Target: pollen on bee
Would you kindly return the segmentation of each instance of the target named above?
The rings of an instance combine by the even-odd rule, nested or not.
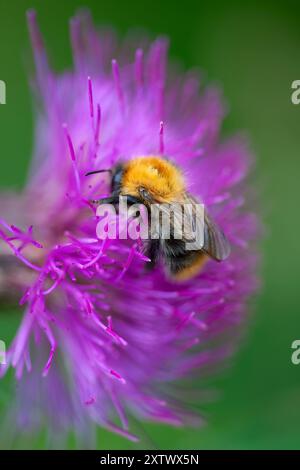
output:
[[[151,167],[151,172],[156,175],[158,175],[158,173],[159,173],[157,168],[153,167]]]

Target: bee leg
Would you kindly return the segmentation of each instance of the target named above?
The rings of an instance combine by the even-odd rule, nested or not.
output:
[[[160,241],[159,239],[155,240],[150,240],[147,245],[147,248],[145,253],[146,255],[151,261],[148,263],[146,265],[147,270],[152,270],[156,265],[158,261],[160,253]]]
[[[136,204],[142,204],[142,203],[141,199],[135,197],[130,195],[121,195],[122,198],[126,199],[127,204],[130,206]]]

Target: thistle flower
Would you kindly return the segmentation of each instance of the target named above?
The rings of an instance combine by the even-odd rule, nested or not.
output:
[[[13,366],[19,383],[18,419],[21,424],[40,425],[44,418],[56,429],[80,429],[91,421],[135,440],[129,429],[127,414],[134,414],[143,419],[178,425],[195,422],[194,415],[180,402],[185,398],[177,382],[201,376],[231,355],[237,334],[247,317],[247,302],[257,287],[256,270],[257,258],[253,246],[257,233],[257,219],[249,209],[247,177],[251,160],[245,144],[239,137],[220,142],[219,131],[224,113],[218,90],[211,88],[198,92],[198,77],[193,73],[184,74],[171,70],[167,77],[167,40],[160,39],[135,51],[127,44],[122,48],[111,33],[98,34],[86,12],[71,20],[71,39],[75,69],[58,76],[50,69],[34,13],[30,11],[28,19],[36,66],[34,89],[41,102],[37,112],[35,151],[29,178],[22,194],[3,194],[0,198],[0,259],[5,267],[2,271],[0,293],[18,294],[24,311],[20,326],[7,354],[7,364],[0,369],[2,375]],[[150,273],[145,271],[146,260],[137,241],[99,240],[96,235],[97,218],[91,200],[109,194],[109,179],[107,173],[87,178],[86,172],[100,168],[111,168],[119,159],[126,160],[137,155],[168,155],[182,170],[192,191],[209,209],[230,240],[232,252],[228,260],[219,264],[211,260],[196,278],[184,283],[173,284],[159,267]]]

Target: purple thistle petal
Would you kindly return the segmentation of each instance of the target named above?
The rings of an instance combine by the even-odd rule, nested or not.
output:
[[[115,37],[111,33],[98,35],[88,15],[82,14],[71,20],[70,30],[75,70],[58,76],[50,71],[34,11],[28,13],[28,21],[36,65],[36,84],[43,101],[43,112],[37,116],[35,152],[30,177],[22,195],[0,196],[0,251],[16,259],[23,270],[19,305],[25,305],[25,312],[18,331],[7,355],[7,365],[0,367],[1,377],[11,365],[19,382],[20,423],[36,420],[32,425],[40,425],[44,413],[52,430],[87,432],[87,423],[93,422],[135,441],[137,437],[131,434],[128,416],[132,413],[144,419],[180,426],[185,424],[198,425],[200,421],[182,405],[186,396],[177,387],[179,380],[195,377],[202,378],[208,371],[212,372],[232,355],[248,316],[248,300],[258,288],[256,242],[259,232],[259,223],[251,207],[247,177],[251,168],[252,158],[243,140],[237,137],[223,142],[219,135],[224,109],[218,90],[199,90],[198,78],[193,74],[178,76],[167,73],[167,41],[158,38],[150,47],[119,55]],[[141,241],[98,239],[96,233],[98,220],[91,200],[110,195],[109,175],[103,173],[85,178],[85,174],[95,169],[109,168],[120,160],[128,160],[136,156],[167,154],[184,173],[189,191],[202,201],[229,238],[232,250],[230,258],[221,264],[210,260],[196,278],[183,283],[174,283],[166,277],[161,266],[148,273],[144,268],[149,259],[143,254]],[[108,223],[127,230],[115,216]],[[31,397],[39,395],[34,404]]]

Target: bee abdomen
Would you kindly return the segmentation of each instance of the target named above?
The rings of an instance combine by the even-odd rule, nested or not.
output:
[[[204,265],[209,258],[206,253],[200,250],[186,250],[183,242],[177,242],[176,244],[174,239],[173,242],[166,243],[163,250],[166,267],[170,277],[177,281],[185,281],[190,279],[197,275],[202,269]]]

